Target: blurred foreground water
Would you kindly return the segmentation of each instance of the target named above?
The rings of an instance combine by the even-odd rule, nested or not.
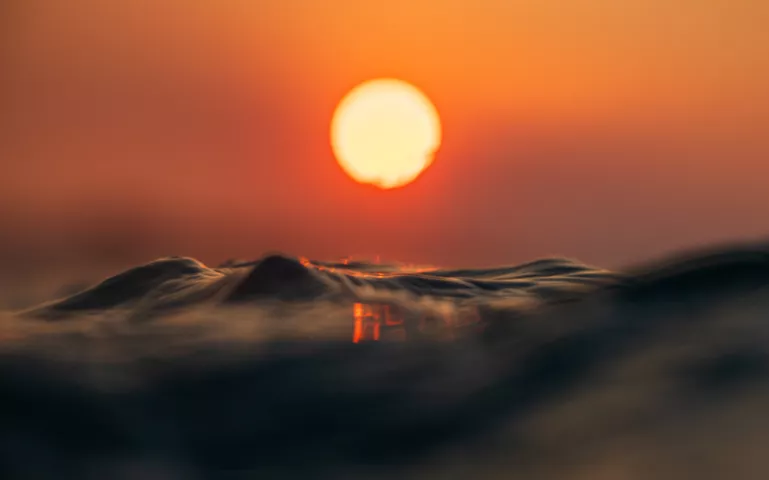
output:
[[[769,324],[769,248],[753,245],[698,252],[615,273],[563,259],[546,259],[519,266],[454,271],[354,262],[326,263],[278,255],[211,268],[189,258],[163,259],[128,270],[95,285],[32,308],[7,312],[0,320],[0,478],[513,478],[532,479],[765,478],[769,467]]]

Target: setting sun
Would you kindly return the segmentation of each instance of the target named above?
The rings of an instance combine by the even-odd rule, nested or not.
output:
[[[411,182],[432,163],[434,154],[441,142],[441,127],[437,111],[428,98],[415,87],[403,81],[394,79],[379,79],[365,82],[352,90],[342,99],[333,116],[331,127],[331,143],[337,160],[347,174],[360,183],[372,184],[385,189],[402,186]]]

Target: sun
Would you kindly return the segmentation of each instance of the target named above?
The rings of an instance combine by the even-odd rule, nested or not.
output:
[[[418,89],[409,83],[395,79],[375,79],[363,83],[352,89],[340,102],[334,113],[331,124],[331,144],[337,160],[345,172],[356,181],[386,189],[403,186],[415,180],[433,161],[434,155],[441,143],[441,126],[437,110],[427,97]]]

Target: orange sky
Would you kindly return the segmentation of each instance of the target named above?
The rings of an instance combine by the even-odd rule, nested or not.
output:
[[[466,265],[516,262],[547,254],[563,254],[614,267],[688,245],[769,234],[769,89],[769,4],[761,0],[512,1],[508,0],[311,0],[198,2],[177,0],[11,0],[5,4],[0,70],[4,71],[0,177],[0,217],[17,245],[49,251],[49,242],[97,242],[130,234],[132,244],[147,243],[142,255],[187,254],[213,262],[230,256],[256,257],[269,248],[317,258],[363,253],[415,262]],[[358,82],[377,76],[395,76],[414,83],[432,98],[443,119],[444,141],[432,167],[411,186],[384,193],[349,181],[332,159],[328,138],[329,121],[337,101]]]

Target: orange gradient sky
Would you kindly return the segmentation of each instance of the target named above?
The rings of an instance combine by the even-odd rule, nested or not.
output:
[[[1,246],[5,252],[91,251],[95,248],[136,249],[140,258],[169,254],[193,255],[211,263],[229,257],[256,257],[267,249],[320,258],[366,253],[410,262],[467,265],[517,262],[552,253],[617,267],[690,245],[769,235],[769,29],[769,4],[760,0],[513,1],[509,0],[326,0],[193,2],[177,0],[11,0],[3,3],[0,55],[2,113],[0,119],[0,222],[9,233]],[[442,116],[443,142],[434,164],[409,187],[386,192],[352,182],[334,161],[328,138],[331,115],[344,94],[360,82],[377,77],[397,77],[414,84],[428,95]]]

